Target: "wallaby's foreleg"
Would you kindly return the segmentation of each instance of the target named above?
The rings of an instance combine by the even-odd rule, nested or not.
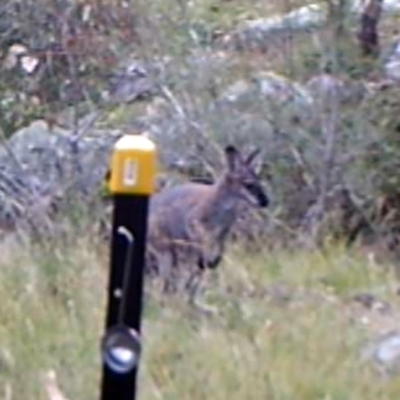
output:
[[[190,242],[194,244],[194,247],[199,254],[199,258],[198,262],[200,269],[215,269],[220,264],[224,250],[224,237],[216,236],[205,227],[203,223],[193,218],[188,225],[188,231],[190,239]]]

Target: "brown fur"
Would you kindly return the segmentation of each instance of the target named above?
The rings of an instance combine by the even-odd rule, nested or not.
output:
[[[268,199],[254,170],[252,164],[255,153],[244,160],[236,149],[232,146],[228,146],[225,150],[227,162],[227,169],[214,184],[188,183],[163,190],[153,196],[150,207],[148,242],[148,271],[153,272],[161,276],[165,283],[165,290],[175,290],[178,281],[177,273],[181,271],[183,265],[193,273],[188,282],[192,301],[198,288],[198,279],[206,268],[216,268],[220,262],[224,252],[226,240],[236,219],[240,204],[245,200],[262,207],[268,206]]]

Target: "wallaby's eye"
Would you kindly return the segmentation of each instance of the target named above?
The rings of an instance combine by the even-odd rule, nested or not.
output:
[[[243,186],[250,188],[256,186],[259,180],[257,176],[254,174],[247,174],[247,176],[242,177],[242,182]]]
[[[253,181],[248,181],[243,183],[244,187],[248,190],[251,191],[255,189],[256,185]]]

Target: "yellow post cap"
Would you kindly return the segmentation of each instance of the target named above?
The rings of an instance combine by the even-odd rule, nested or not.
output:
[[[109,183],[111,193],[151,195],[155,190],[156,175],[157,163],[157,153],[155,144],[147,137],[143,135],[138,135],[126,134],[115,143],[111,161],[111,174]]]

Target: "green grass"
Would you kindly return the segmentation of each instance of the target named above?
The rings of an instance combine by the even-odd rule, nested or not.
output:
[[[370,334],[365,327],[349,318],[349,296],[360,291],[372,293],[396,306],[393,277],[390,269],[371,264],[359,254],[350,254],[340,248],[332,248],[324,254],[316,252],[274,252],[262,254],[245,254],[240,248],[232,248],[220,270],[209,274],[205,298],[220,310],[219,316],[208,317],[194,311],[179,297],[163,299],[150,287],[147,294],[144,327],[144,353],[139,377],[140,399],[216,399],[326,399],[377,400],[392,399],[400,389],[399,380],[382,380],[370,363],[361,363],[360,353]],[[0,291],[2,299],[0,310],[0,396],[15,399],[46,399],[42,378],[45,371],[52,369],[56,371],[61,388],[69,399],[98,399],[100,372],[99,342],[103,327],[108,257],[105,247],[83,238],[77,238],[62,246],[55,244],[53,250],[42,253],[30,245],[8,240],[0,244]]]
[[[73,251],[60,249],[45,255],[36,253],[35,249],[14,241],[1,244],[0,291],[2,300],[0,310],[0,340],[1,344],[0,357],[0,394],[8,385],[11,389],[12,399],[45,399],[42,384],[42,374],[51,368],[58,372],[61,383],[65,383],[70,398],[85,398],[82,393],[89,393],[88,388],[95,389],[97,385],[98,365],[99,359],[97,352],[99,331],[101,327],[103,313],[102,306],[104,279],[94,249],[76,244]]]

